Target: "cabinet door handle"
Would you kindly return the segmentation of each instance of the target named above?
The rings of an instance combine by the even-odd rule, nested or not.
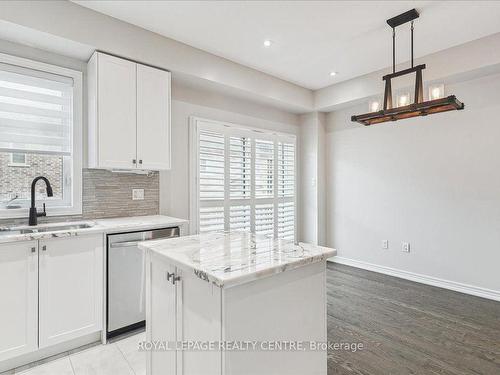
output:
[[[132,162],[134,164],[136,164],[136,159],[133,159]]]
[[[180,276],[176,276],[175,273],[171,273],[167,271],[167,281],[170,281],[174,286],[177,281],[180,281],[181,277]]]
[[[36,252],[36,248],[35,247],[31,247],[31,253],[35,253]]]
[[[42,251],[46,251],[47,250],[47,246],[45,245],[42,246]]]
[[[139,164],[142,164],[143,163],[142,159],[139,159]]]

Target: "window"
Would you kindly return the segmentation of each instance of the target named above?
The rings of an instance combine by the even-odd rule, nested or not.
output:
[[[46,203],[48,215],[81,214],[81,124],[82,76],[81,72],[7,55],[0,54],[0,217],[27,217],[30,200],[31,180],[40,175],[47,177],[53,189],[54,197],[47,198],[43,184],[37,185],[36,196],[37,204]]]
[[[26,154],[24,153],[11,153],[10,156],[10,161],[9,166],[12,167],[28,167],[29,165],[26,160]]]
[[[295,239],[295,197],[295,157],[295,136],[264,131],[251,128],[196,118],[191,118],[191,125],[191,215],[192,231],[202,233],[229,230],[249,231],[276,238]]]

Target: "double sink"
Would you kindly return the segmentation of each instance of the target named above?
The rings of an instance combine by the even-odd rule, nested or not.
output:
[[[18,227],[0,227],[0,236],[5,235],[9,235],[28,234],[49,232],[62,231],[68,231],[80,229],[91,228],[95,225],[94,224],[88,223],[82,223],[78,224],[72,223],[71,224],[59,225],[52,225],[37,227],[24,227],[26,226]]]

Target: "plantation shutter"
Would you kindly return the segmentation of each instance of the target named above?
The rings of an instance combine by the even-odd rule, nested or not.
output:
[[[257,131],[247,128],[203,120],[198,120],[196,124],[196,161],[198,169],[197,174],[197,219],[199,233],[228,230],[249,231],[272,237],[295,240],[295,137],[267,132]]]
[[[206,130],[201,130],[199,136],[199,197],[200,201],[199,228],[200,233],[224,230],[224,222],[225,218],[224,214],[225,164],[225,140],[223,134]]]
[[[278,196],[280,200],[278,204],[278,238],[294,239],[295,231],[295,205],[294,201],[295,189],[295,144],[286,142],[278,142]]]
[[[0,67],[0,151],[15,153],[37,153],[59,155],[70,155],[72,140],[72,110],[73,80],[69,78],[2,63]]]
[[[256,150],[255,155],[255,194],[256,198],[269,198],[274,196],[274,143],[270,141],[256,140],[255,145]]]

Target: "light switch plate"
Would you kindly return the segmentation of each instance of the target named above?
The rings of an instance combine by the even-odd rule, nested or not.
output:
[[[144,200],[144,189],[132,189],[132,200]]]

